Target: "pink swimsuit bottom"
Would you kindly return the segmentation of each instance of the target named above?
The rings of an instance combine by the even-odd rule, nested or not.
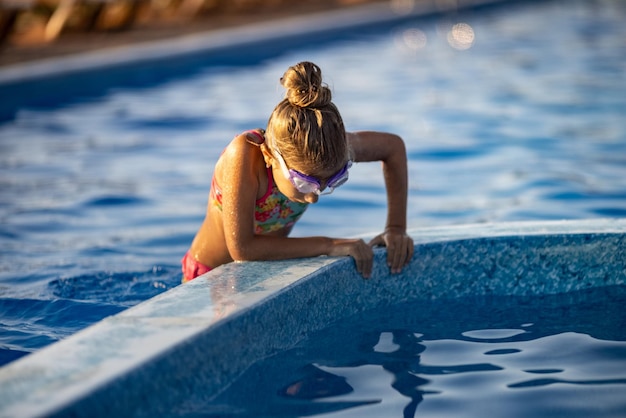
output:
[[[184,283],[194,279],[212,270],[212,268],[205,265],[195,260],[191,254],[187,252],[181,261],[183,277],[182,282]]]

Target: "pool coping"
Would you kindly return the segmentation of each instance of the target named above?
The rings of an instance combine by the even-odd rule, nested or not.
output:
[[[511,293],[535,292],[536,283],[546,279],[525,271],[527,263],[535,263],[533,269],[546,269],[548,279],[556,273],[570,275],[569,281],[544,283],[542,288],[546,293],[570,290],[591,285],[608,285],[603,265],[620,264],[621,272],[610,284],[626,284],[625,266],[626,219],[592,219],[588,220],[497,223],[413,229],[409,232],[416,242],[416,251],[408,275],[444,272],[449,263],[476,276],[476,281],[452,279],[444,274],[434,281],[426,277],[407,288],[400,278],[391,277],[384,261],[385,249],[376,249],[373,278],[367,282],[358,276],[350,259],[326,257],[285,261],[232,263],[218,268],[191,282],[177,287],[114,316],[105,319],[57,343],[0,368],[0,416],[62,416],[70,411],[75,416],[104,416],[131,410],[150,393],[159,393],[159,401],[144,409],[134,410],[132,417],[166,412],[175,401],[166,395],[179,375],[181,390],[197,393],[200,386],[208,399],[248,367],[250,362],[291,346],[303,335],[338,315],[349,314],[382,300],[397,300],[398,296],[436,298],[473,294],[485,291]],[[503,263],[520,277],[510,281],[485,276],[485,271]],[[574,251],[584,250],[571,261],[562,256],[563,266],[551,265],[545,258],[566,255],[570,248]],[[600,254],[611,261],[595,260],[593,252],[618,248],[610,254]],[[294,319],[293,309],[306,309],[307,315]],[[539,253],[541,257],[526,253],[525,245]],[[591,269],[582,282],[579,269]],[[169,377],[162,382],[155,381],[154,375]],[[476,266],[491,258],[490,266]],[[605,240],[613,247],[601,247]]]

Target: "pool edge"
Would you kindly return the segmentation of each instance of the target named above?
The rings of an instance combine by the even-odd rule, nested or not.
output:
[[[412,229],[410,233],[416,240],[416,254],[406,276],[418,275],[414,285],[396,285],[401,279],[391,277],[384,263],[385,251],[377,248],[374,278],[367,282],[358,276],[350,259],[324,257],[276,262],[232,263],[91,326],[64,340],[0,368],[0,416],[52,416],[70,411],[77,416],[109,415],[135,408],[133,416],[167,410],[175,401],[162,393],[204,389],[208,398],[249,366],[250,362],[295,343],[301,336],[338,315],[350,314],[371,305],[414,296],[433,298],[489,291],[530,292],[543,279],[541,270],[570,274],[571,280],[567,284],[551,279],[545,291],[558,291],[560,286],[583,286],[607,279],[603,266],[621,269],[617,284],[626,284],[624,247],[626,219],[598,219],[576,221],[500,223]],[[138,409],[136,402],[150,393],[159,393],[162,398],[149,408]],[[546,261],[546,254],[558,257],[576,246],[582,252],[572,260]],[[516,276],[510,283],[486,271],[509,268]],[[620,240],[611,243],[614,254],[594,254],[609,237]],[[161,382],[145,380],[156,374],[169,376]],[[293,309],[304,309],[310,314],[294,318]],[[590,269],[586,284],[579,276],[582,269]],[[458,278],[471,273],[475,276],[474,282]],[[528,272],[527,263],[532,263],[537,272]],[[611,258],[597,263],[598,256]],[[179,387],[171,388],[173,381],[179,381]]]

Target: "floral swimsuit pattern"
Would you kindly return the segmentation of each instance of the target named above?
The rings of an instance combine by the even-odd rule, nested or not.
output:
[[[274,181],[272,171],[269,167],[267,170],[268,180],[268,188],[264,196],[257,200],[255,205],[254,222],[255,234],[261,235],[284,229],[289,232],[308,207],[307,203],[294,202],[290,200],[279,190]],[[212,203],[217,206],[220,211],[222,210],[222,196],[221,189],[213,177],[210,199]]]

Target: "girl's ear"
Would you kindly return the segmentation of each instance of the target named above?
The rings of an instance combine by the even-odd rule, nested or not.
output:
[[[266,144],[261,144],[260,147],[265,162],[266,168],[267,168],[271,167],[274,160],[274,158],[272,154]]]

